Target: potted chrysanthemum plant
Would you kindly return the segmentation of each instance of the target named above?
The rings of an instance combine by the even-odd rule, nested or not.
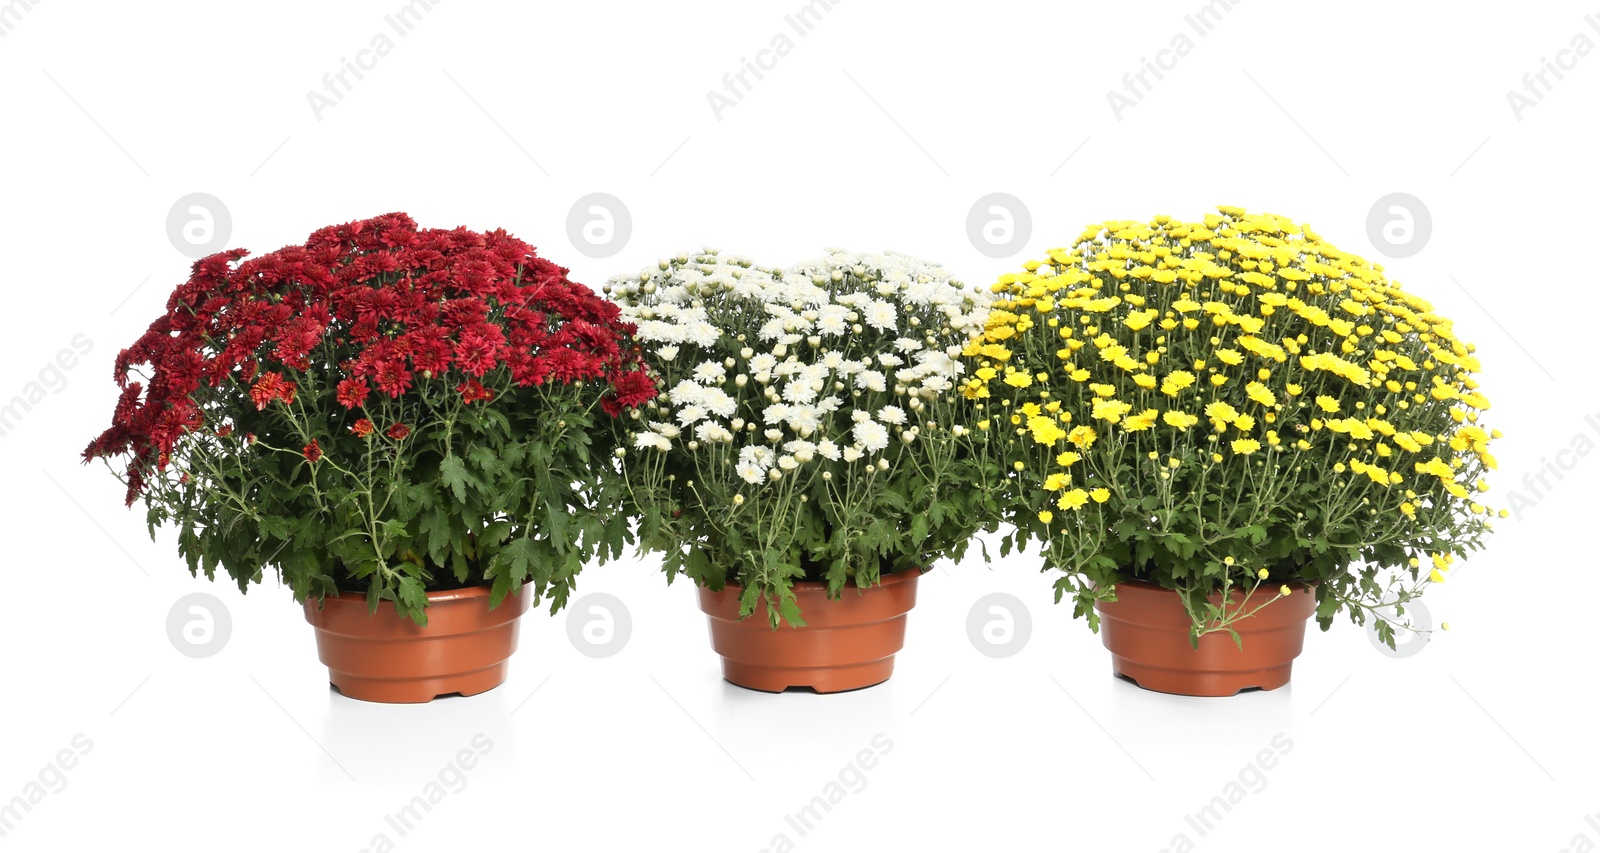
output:
[[[900,254],[833,253],[780,270],[709,249],[670,258],[639,273],[613,278],[606,288],[636,332],[661,394],[619,423],[626,429],[623,474],[642,550],[662,554],[668,580],[685,573],[697,586],[728,681],[768,692],[801,686],[828,693],[877,684],[890,676],[920,575],[941,559],[961,557],[979,526],[999,511],[994,488],[1000,477],[982,435],[971,427],[972,404],[960,393],[962,345],[981,329],[989,294],[964,286],[941,267]]]
[[[103,458],[126,484],[127,505],[144,500],[150,533],[171,524],[190,573],[214,579],[220,569],[244,591],[273,570],[303,606],[333,684],[349,697],[388,702],[425,702],[440,694],[478,694],[501,683],[516,642],[517,618],[544,595],[559,610],[586,559],[619,554],[627,535],[604,422],[655,396],[617,309],[505,231],[419,229],[410,217],[398,213],[318,230],[306,242],[251,259],[238,249],[199,260],[146,332],[116,358],[115,377],[121,391],[110,426],[88,445],[83,459]]]
[[[1113,654],[1115,672],[1153,690],[1200,695],[1230,695],[1246,687],[1274,688],[1286,683],[1312,613],[1325,631],[1342,610],[1393,646],[1396,627],[1419,629],[1406,615],[1406,604],[1444,578],[1455,560],[1480,547],[1493,513],[1480,497],[1495,461],[1480,415],[1490,406],[1474,378],[1480,361],[1431,305],[1386,278],[1381,267],[1334,247],[1311,230],[1285,218],[1224,207],[1195,224],[1157,217],[1148,222],[1116,221],[1089,226],[1075,242],[1000,278],[986,330],[966,351],[975,368],[964,392],[987,406],[1000,457],[1010,468],[1012,544],[1040,543],[1047,567],[1060,570],[1056,600],[1068,595]]]

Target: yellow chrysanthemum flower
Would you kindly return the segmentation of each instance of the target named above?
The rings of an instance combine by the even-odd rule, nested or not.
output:
[[[1119,400],[1108,399],[1095,401],[1092,410],[1092,417],[1111,422],[1117,422],[1132,408],[1131,404]]]
[[[1035,415],[1028,418],[1027,427],[1036,443],[1045,446],[1051,446],[1067,435],[1067,431],[1061,428],[1054,417],[1042,415]]]
[[[1246,387],[1246,394],[1253,402],[1266,407],[1272,407],[1277,405],[1277,398],[1270,389],[1260,381],[1250,382]]]
[[[1147,430],[1154,427],[1159,413],[1157,409],[1147,409],[1140,413],[1125,417],[1122,422],[1122,426],[1126,431],[1135,432]]]
[[[1089,493],[1079,487],[1063,493],[1058,500],[1057,504],[1058,508],[1066,510],[1077,510],[1089,501]]]
[[[1180,430],[1186,430],[1198,423],[1198,417],[1179,410],[1172,410],[1164,413],[1162,417],[1163,422],[1170,426]]]

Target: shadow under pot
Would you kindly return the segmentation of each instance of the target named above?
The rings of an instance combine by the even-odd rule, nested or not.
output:
[[[759,603],[750,618],[739,619],[739,601],[744,588],[730,584],[715,592],[702,587],[698,591],[700,606],[708,618],[712,647],[721,658],[724,678],[735,685],[761,691],[781,692],[789,688],[809,688],[818,693],[834,693],[872,686],[884,682],[892,675],[895,654],[903,648],[908,611],[914,606],[920,568],[881,577],[879,585],[861,588],[846,585],[838,600],[829,599],[825,582],[795,582],[792,587],[806,624],[800,628],[783,623],[772,629],[765,602]]]
[[[517,646],[519,618],[529,609],[532,596],[508,595],[497,608],[489,608],[490,588],[483,586],[427,593],[426,627],[398,614],[392,602],[382,601],[370,616],[365,594],[351,593],[326,597],[321,606],[311,597],[304,604],[305,617],[315,630],[319,658],[328,668],[330,681],[345,697],[383,703],[426,703],[441,695],[472,696],[497,687],[507,678],[509,659]]]
[[[1242,648],[1225,629],[1200,636],[1197,649],[1189,644],[1190,616],[1177,592],[1140,581],[1121,581],[1113,587],[1117,600],[1095,603],[1101,618],[1100,637],[1112,655],[1114,672],[1148,690],[1172,694],[1209,697],[1232,696],[1245,689],[1273,690],[1290,682],[1292,662],[1302,651],[1307,624],[1317,605],[1311,588],[1299,583],[1288,584],[1292,594],[1281,597],[1277,585],[1263,585],[1247,598],[1244,590],[1232,590],[1230,607],[1241,606],[1256,612],[1233,623],[1241,639]],[[1210,595],[1212,604],[1221,603],[1221,593]]]

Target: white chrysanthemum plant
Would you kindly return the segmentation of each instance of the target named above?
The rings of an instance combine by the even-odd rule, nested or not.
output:
[[[772,626],[805,624],[791,587],[797,581],[826,583],[830,598],[839,598],[847,586],[869,588],[891,573],[928,570],[938,559],[960,559],[976,532],[998,517],[997,484],[1002,475],[984,446],[988,433],[975,429],[976,405],[962,394],[964,345],[983,328],[991,295],[953,279],[941,266],[899,254],[863,254],[831,249],[826,256],[780,270],[710,249],[667,259],[637,274],[615,278],[604,288],[632,324],[662,393],[629,422],[623,469],[643,551],[661,553],[669,582],[680,572],[710,590],[739,587],[742,618],[763,609]]]

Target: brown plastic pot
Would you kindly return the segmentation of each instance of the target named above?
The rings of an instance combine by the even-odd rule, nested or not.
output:
[[[489,609],[489,586],[427,593],[427,626],[420,626],[397,613],[392,602],[382,601],[370,616],[365,595],[353,593],[327,597],[320,608],[314,598],[304,603],[305,618],[314,627],[320,661],[328,667],[330,681],[344,696],[367,701],[389,703],[425,703],[444,694],[476,695],[502,684],[508,673],[508,659],[517,647],[518,619],[531,605],[531,596],[508,596],[497,608]]]
[[[1252,609],[1266,600],[1280,598],[1232,625],[1242,639],[1242,649],[1225,630],[1200,636],[1198,649],[1188,642],[1191,619],[1177,593],[1149,583],[1126,580],[1115,585],[1116,601],[1095,604],[1101,616],[1100,636],[1112,655],[1114,672],[1152,691],[1193,696],[1231,696],[1246,688],[1275,689],[1289,682],[1292,663],[1302,650],[1308,620],[1315,611],[1315,597],[1306,585],[1290,584],[1291,596],[1278,596],[1278,585],[1261,585],[1247,601],[1242,590],[1231,591],[1232,600]],[[1222,602],[1220,593],[1210,596],[1213,604]]]
[[[892,675],[895,654],[903,648],[908,611],[914,606],[920,570],[914,569],[881,578],[878,586],[858,589],[847,585],[838,600],[829,600],[825,583],[795,582],[793,588],[806,625],[798,628],[782,622],[777,629],[771,628],[764,601],[748,619],[739,620],[740,587],[731,584],[716,592],[699,588],[699,603],[708,618],[713,649],[723,658],[723,675],[728,682],[757,691],[780,692],[791,687],[808,687],[818,693],[832,693],[868,687],[884,682]]]

